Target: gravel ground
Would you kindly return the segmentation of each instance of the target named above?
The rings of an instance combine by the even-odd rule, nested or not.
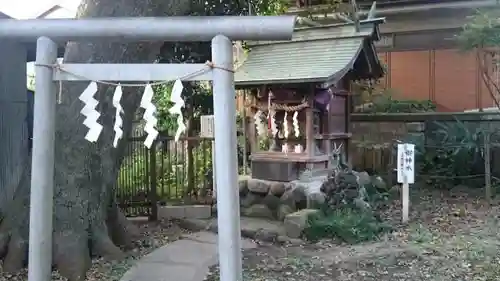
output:
[[[459,190],[448,192],[419,191],[412,194],[412,202],[411,223],[406,226],[399,226],[397,231],[383,237],[378,241],[357,245],[343,245],[327,240],[301,246],[283,247],[272,245],[263,245],[258,248],[244,252],[244,281],[290,281],[299,280],[332,281],[370,281],[492,281],[500,280],[500,240],[498,212],[498,204],[488,208],[480,198],[481,194],[473,194]],[[395,201],[385,214],[385,218],[396,223],[400,218],[399,202]],[[212,281],[219,281],[219,271],[216,265],[205,280]]]
[[[128,269],[132,267],[138,259],[154,250],[155,249],[178,239],[183,232],[177,225],[170,222],[153,223],[147,222],[135,222],[139,228],[139,231],[143,234],[142,239],[138,241],[136,248],[127,253],[127,258],[120,261],[110,261],[102,259],[93,259],[91,269],[88,271],[86,280],[90,281],[94,280],[105,281],[118,281]],[[27,271],[25,270],[14,275],[5,273],[2,273],[0,268],[0,281],[22,281],[27,280]],[[52,281],[62,281],[67,279],[60,276],[55,270],[52,277]]]

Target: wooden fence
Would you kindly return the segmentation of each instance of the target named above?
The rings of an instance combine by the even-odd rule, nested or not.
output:
[[[358,170],[364,170],[370,173],[382,175],[386,177],[390,184],[394,184],[395,170],[395,145],[399,142],[407,142],[416,144],[418,154],[417,163],[417,177],[423,181],[436,182],[435,178],[442,178],[452,185],[462,184],[473,185],[480,185],[490,181],[500,183],[496,178],[500,178],[500,167],[497,155],[500,156],[499,146],[500,142],[500,121],[498,114],[489,112],[457,113],[434,113],[368,114],[355,114],[351,117],[353,134],[350,156],[354,168]],[[484,157],[489,153],[490,157]]]

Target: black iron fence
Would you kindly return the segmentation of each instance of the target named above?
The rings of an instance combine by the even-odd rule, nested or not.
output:
[[[128,140],[125,157],[121,166],[116,189],[116,195],[120,204],[127,216],[147,216],[155,218],[157,211],[157,206],[163,204],[210,204],[213,184],[212,159],[212,140],[198,137],[183,137],[176,142],[171,134],[161,134],[151,149],[147,149],[143,144],[145,137],[133,137]]]

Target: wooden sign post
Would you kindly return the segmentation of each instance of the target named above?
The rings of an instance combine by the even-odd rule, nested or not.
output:
[[[402,222],[407,223],[409,219],[409,184],[414,184],[414,170],[415,166],[414,164],[415,148],[415,144],[408,144],[398,144],[397,155],[397,181],[402,184]]]

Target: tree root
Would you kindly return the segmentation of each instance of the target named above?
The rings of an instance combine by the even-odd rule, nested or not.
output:
[[[92,237],[92,247],[91,251],[93,255],[99,256],[107,259],[114,260],[119,260],[124,259],[125,255],[121,249],[114,244],[110,236],[109,237],[107,226],[103,226],[102,229],[91,231],[93,232]]]
[[[0,236],[0,259],[2,259],[7,255],[8,249],[8,245],[10,241],[10,235],[7,233],[1,233]]]
[[[125,254],[119,247],[128,249],[133,247],[132,239],[137,238],[137,229],[129,222],[115,203],[108,208],[103,208],[108,212],[103,216],[97,216],[101,219],[89,221],[90,227],[86,229],[79,227],[67,228],[63,230],[56,227],[53,236],[53,264],[60,274],[70,281],[85,281],[86,273],[91,265],[91,256],[98,256],[108,259],[119,260],[124,258]],[[17,272],[27,265],[28,251],[28,238],[26,232],[28,220],[28,210],[23,210],[27,214],[14,213],[8,214],[7,219],[4,219],[0,225],[0,259],[3,258],[3,271],[8,272]],[[23,216],[27,217],[20,223],[16,220]],[[54,221],[55,226],[62,225],[60,221]]]
[[[85,280],[86,272],[91,267],[91,262],[88,236],[77,233],[71,230],[63,231],[64,232],[55,233],[53,239],[57,243],[54,243],[53,262],[61,275],[67,278],[71,281],[81,281]]]
[[[108,211],[107,227],[109,235],[114,243],[126,249],[130,249],[134,247],[133,242],[139,238],[140,234],[137,229],[125,216],[116,203],[114,199]]]
[[[3,268],[4,272],[15,272],[19,271],[27,264],[26,259],[27,258],[28,242],[19,236],[14,236],[10,238],[8,246],[8,251],[4,259]]]

